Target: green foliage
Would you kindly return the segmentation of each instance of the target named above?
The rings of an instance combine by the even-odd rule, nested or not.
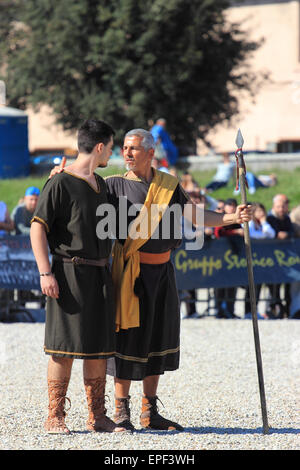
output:
[[[5,3],[5,14],[9,15],[5,30],[10,32],[3,37],[0,60],[7,65],[1,78],[6,81],[8,98],[11,105],[24,108],[28,105],[37,107],[45,102],[53,108],[58,122],[66,129],[75,129],[86,117],[96,117],[107,120],[118,131],[117,140],[121,141],[124,132],[134,127],[149,128],[150,120],[160,117],[167,118],[169,131],[178,145],[185,145],[194,150],[195,140],[199,137],[204,138],[208,131],[219,122],[231,119],[238,111],[238,105],[234,93],[239,87],[254,93],[258,81],[242,65],[259,44],[248,41],[245,34],[240,32],[238,26],[226,22],[224,12],[230,2],[226,0],[142,0],[52,0],[15,0],[11,2],[0,0],[0,12]]]

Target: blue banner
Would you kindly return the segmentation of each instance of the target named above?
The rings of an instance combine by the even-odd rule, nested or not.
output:
[[[172,255],[176,274],[178,289],[186,289],[218,287],[244,286],[248,285],[248,277],[247,262],[243,237],[233,236],[218,239],[206,240],[202,249],[197,251],[184,250],[185,242]],[[300,281],[300,239],[282,240],[257,240],[251,239],[252,262],[253,266],[254,280],[255,284],[267,283],[271,284],[285,282]]]
[[[33,290],[40,290],[40,281],[39,274],[34,256],[31,247],[30,238],[27,236],[10,236],[8,237],[0,238],[0,288],[10,289]]]
[[[184,242],[172,255],[172,260],[174,264],[178,289],[185,290],[197,288],[243,286],[248,284],[247,262],[243,237],[234,236],[213,240],[206,240],[201,250],[186,251]],[[275,283],[300,281],[300,239],[284,240],[251,240],[254,280],[256,284],[267,283],[273,284]],[[25,236],[12,236],[0,239],[0,288],[29,290],[34,289],[40,290],[40,278],[30,242],[30,238]]]

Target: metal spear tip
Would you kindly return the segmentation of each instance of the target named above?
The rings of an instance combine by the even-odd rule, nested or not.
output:
[[[243,147],[244,141],[242,134],[240,129],[238,129],[236,140],[236,144],[239,149],[241,149]]]

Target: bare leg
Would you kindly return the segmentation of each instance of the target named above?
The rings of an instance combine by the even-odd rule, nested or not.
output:
[[[106,375],[106,360],[98,359],[94,360],[84,360],[83,363],[83,374],[84,378],[88,379],[101,378],[105,379]]]
[[[145,378],[143,381],[143,389],[144,395],[151,397],[152,397],[156,396],[157,392],[158,385],[159,379],[159,375],[155,375],[146,377]]]
[[[53,380],[61,380],[70,379],[73,360],[72,358],[67,358],[55,356],[51,356],[48,363],[48,379]]]
[[[130,388],[131,382],[130,380],[126,380],[117,378],[115,378],[115,396],[119,398],[124,398],[128,397]]]
[[[143,382],[143,391],[145,395],[150,396],[154,396],[156,395],[159,379],[159,375],[152,375],[154,376],[149,376],[144,379]],[[117,378],[115,378],[115,393],[116,397],[123,398],[127,397],[129,393],[131,382],[130,380],[126,380]]]

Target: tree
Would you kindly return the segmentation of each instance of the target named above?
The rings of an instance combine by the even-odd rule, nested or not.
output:
[[[235,92],[241,88],[255,94],[257,79],[244,66],[248,57],[259,45],[248,40],[237,24],[227,24],[224,13],[229,4],[228,0],[167,0],[76,0],[16,0],[12,2],[13,15],[10,19],[10,29],[4,41],[3,55],[0,59],[6,66],[1,78],[6,81],[8,98],[11,105],[21,108],[31,105],[36,108],[45,103],[51,106],[58,122],[66,129],[76,129],[85,117],[95,117],[105,119],[118,131],[117,139],[121,140],[125,131],[135,127],[149,128],[150,121],[162,117],[167,119],[168,129],[179,146],[194,144],[197,138],[205,139],[207,132],[217,124],[225,120],[229,120],[239,111]],[[6,12],[11,8],[6,5]]]

